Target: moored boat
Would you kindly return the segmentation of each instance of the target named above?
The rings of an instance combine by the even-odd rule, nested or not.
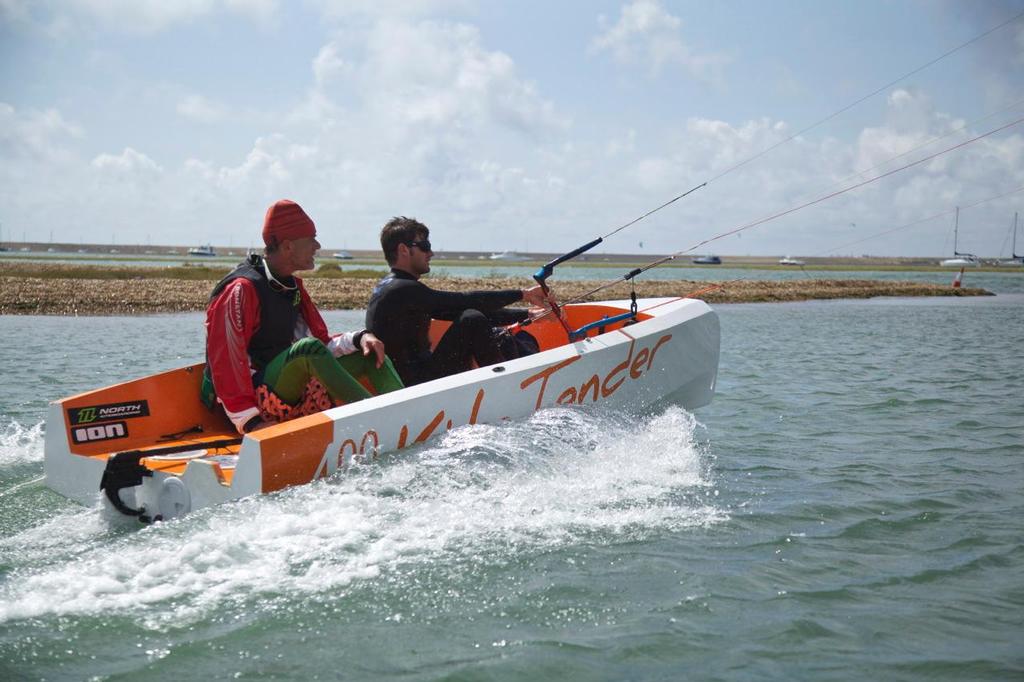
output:
[[[1016,254],[1016,241],[1017,229],[1018,213],[1015,212],[1014,216],[1013,231],[1013,240],[1011,250],[1011,258],[1008,260],[999,261],[998,265],[1003,266],[1024,266],[1024,256]]]
[[[188,255],[192,256],[211,257],[218,256],[211,245],[206,245],[188,249]]]
[[[223,413],[205,408],[198,397],[203,365],[195,365],[69,397],[51,404],[47,420],[44,467],[47,487],[86,505],[94,504],[102,485],[108,502],[123,512],[146,520],[169,519],[210,505],[309,482],[333,474],[356,457],[372,457],[419,443],[459,426],[519,419],[546,407],[578,405],[636,409],[667,399],[690,410],[710,403],[714,393],[719,353],[718,315],[703,301],[687,299],[640,299],[635,317],[629,317],[629,300],[564,306],[566,321],[580,336],[570,343],[559,321],[548,316],[527,327],[542,349],[536,354],[435,380],[238,436]],[[431,333],[436,342],[448,323],[436,321]]]
[[[495,253],[489,256],[489,260],[510,261],[526,261],[530,260],[528,257],[513,251],[505,251],[500,253]]]
[[[958,227],[959,207],[956,207],[955,221],[954,226],[954,257],[940,261],[940,265],[944,267],[973,267],[980,266],[980,258],[974,254],[966,253],[962,253],[958,251]]]

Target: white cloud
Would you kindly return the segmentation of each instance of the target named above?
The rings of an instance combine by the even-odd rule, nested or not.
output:
[[[313,61],[312,68],[316,87],[321,90],[328,87],[333,79],[352,73],[352,67],[339,54],[336,44],[330,43],[321,48]]]
[[[67,143],[73,139],[81,138],[83,134],[81,127],[74,123],[66,121],[57,109],[19,112],[9,104],[0,101],[0,155],[8,159],[22,158],[41,161],[61,159],[67,155]]]
[[[20,0],[0,0],[0,16],[7,16],[23,24],[39,23],[52,37],[62,37],[73,31],[81,32],[83,21],[94,22],[103,28],[125,33],[155,33],[175,26],[194,22],[203,17],[222,12],[243,16],[259,23],[268,24],[278,11],[278,0],[42,0],[31,4]]]
[[[631,229],[631,234],[654,248],[672,251],[692,246],[699,241],[805,203],[928,156],[985,132],[976,128],[932,142],[964,124],[934,107],[926,96],[901,89],[891,94],[884,121],[864,129],[851,141],[828,137],[818,140],[797,137],[763,157],[734,170],[678,204]],[[808,255],[825,252],[850,240],[850,223],[859,225],[857,234],[879,232],[951,208],[955,203],[966,204],[1024,186],[1024,135],[1010,131],[972,144],[905,171],[749,230],[741,238],[731,237],[710,247],[725,253],[782,253],[790,250]],[[779,120],[759,119],[735,124],[720,120],[692,118],[685,123],[685,132],[651,131],[637,137],[637,151],[618,180],[620,202],[629,206],[623,222],[789,138],[789,127]],[[909,236],[900,232],[864,247],[874,253],[941,254],[946,221],[922,228],[933,230],[930,241],[919,229]],[[1002,235],[980,224],[972,239],[994,252]],[[984,210],[1009,210],[1010,199]],[[609,193],[615,177],[599,181]],[[668,144],[653,144],[656,139],[668,140]],[[859,177],[856,173],[874,167]]]
[[[613,24],[604,16],[598,18],[603,31],[591,42],[591,49],[596,52],[607,51],[620,63],[628,64],[639,63],[646,64],[655,75],[668,67],[679,67],[697,79],[710,82],[721,82],[721,68],[729,61],[722,55],[695,53],[681,38],[682,21],[665,10],[658,0],[634,0],[622,8],[618,21]]]
[[[274,18],[278,11],[278,0],[223,0],[225,7],[230,10],[236,13],[248,16],[253,19],[260,22],[265,23]]]
[[[423,126],[435,128],[476,129],[490,124],[528,134],[542,136],[547,133],[563,129],[569,122],[557,113],[552,103],[542,98],[534,85],[520,76],[512,59],[505,53],[488,50],[482,46],[479,31],[474,27],[464,24],[425,22],[415,24],[383,22],[369,35],[367,59],[362,71],[363,90],[374,108],[403,126]]]
[[[207,242],[213,225],[238,244],[258,235],[259,219],[269,202],[288,196],[304,204],[330,246],[371,247],[376,231],[391,214],[415,215],[434,227],[443,248],[502,249],[561,250],[610,230],[789,137],[792,127],[777,117],[654,117],[633,130],[615,119],[604,129],[599,115],[578,130],[558,104],[559,90],[543,91],[509,53],[494,49],[476,27],[458,22],[374,17],[368,9],[357,29],[338,32],[317,51],[314,43],[304,70],[294,75],[305,92],[278,110],[250,116],[251,138],[215,148],[207,143],[232,112],[243,110],[189,92],[210,91],[199,85],[171,86],[162,94],[177,98],[178,115],[212,123],[181,140],[183,161],[171,160],[177,151],[165,144],[142,147],[112,128],[103,140],[91,139],[56,110],[25,111],[0,103],[0,195],[15,233],[25,224],[76,225],[147,224],[154,232],[170,230],[185,243]],[[792,140],[606,243],[609,251],[630,250],[641,240],[648,252],[670,252],[823,193],[844,178],[962,125],[917,90],[892,91],[885,114],[842,137],[805,136]],[[1005,133],[859,191],[766,225],[722,245],[721,253],[805,253],[839,243],[852,221],[862,229],[882,228],[1024,184],[1024,138]],[[681,41],[682,23],[654,3],[634,3],[650,13],[624,22],[602,50],[614,56],[613,44],[626,46],[631,59],[683,69],[671,46],[650,53],[644,38],[663,33],[667,47]],[[894,241],[871,251],[922,251]]]
[[[193,94],[185,97],[178,103],[176,109],[179,114],[187,119],[206,124],[218,123],[226,119],[228,113],[226,107],[220,103],[214,102],[200,95]]]
[[[147,156],[130,147],[126,147],[118,156],[105,153],[96,156],[90,164],[99,171],[115,174],[121,177],[137,177],[154,176],[163,172],[162,168],[155,162]]]
[[[372,21],[385,18],[412,20],[445,11],[470,9],[477,4],[475,0],[310,0],[311,4],[317,6],[326,18],[337,21],[358,18]]]

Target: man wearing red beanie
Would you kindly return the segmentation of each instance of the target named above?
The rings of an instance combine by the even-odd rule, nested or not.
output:
[[[318,248],[315,225],[299,205],[288,199],[274,203],[266,213],[262,234],[265,243],[264,256],[252,254],[213,288],[206,313],[207,365],[203,385],[203,400],[212,409],[218,401],[241,434],[268,423],[284,421],[332,407],[335,403],[350,403],[372,395],[355,377],[364,378],[379,394],[403,387],[378,338],[365,330],[329,336],[326,324],[295,272],[312,269]]]

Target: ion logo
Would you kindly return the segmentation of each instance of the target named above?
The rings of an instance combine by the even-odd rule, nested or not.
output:
[[[100,441],[124,438],[128,436],[127,423],[122,421],[103,424],[99,424],[91,426],[79,426],[72,429],[72,441],[77,444]]]
[[[68,413],[71,426],[116,420],[149,416],[148,402],[145,400],[120,403],[75,408],[69,408]]]

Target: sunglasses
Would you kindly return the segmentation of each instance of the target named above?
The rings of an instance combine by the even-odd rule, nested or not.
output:
[[[414,241],[406,242],[406,245],[410,247],[417,247],[421,250],[425,252],[431,252],[431,242],[427,239]]]

